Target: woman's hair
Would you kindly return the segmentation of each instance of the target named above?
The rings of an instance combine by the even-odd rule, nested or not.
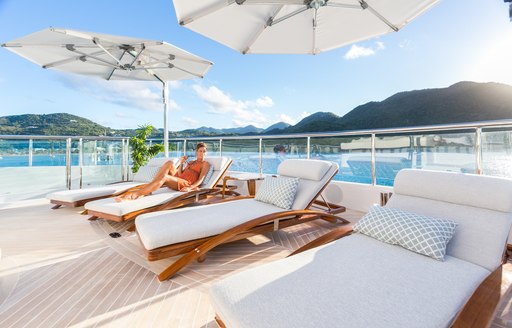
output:
[[[206,148],[207,148],[205,143],[203,142],[198,142],[196,145],[196,151],[203,147]]]

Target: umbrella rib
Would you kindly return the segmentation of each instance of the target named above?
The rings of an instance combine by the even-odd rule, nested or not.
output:
[[[182,68],[175,65],[173,65],[173,67],[180,70],[184,72],[192,75],[198,77],[203,78],[203,76],[199,74],[197,74]]]
[[[42,65],[42,68],[51,68],[57,66],[58,66],[72,62],[77,60],[81,60],[82,57],[83,59],[83,55],[80,55],[78,56],[62,60],[57,61]],[[103,53],[101,52],[95,52],[97,53],[93,53],[93,55],[97,55]]]
[[[266,30],[266,28],[270,26],[271,23],[278,14],[282,9],[285,5],[280,5],[276,10],[267,20],[260,30],[259,30],[247,44],[242,52],[242,54],[247,54],[250,50],[251,47],[265,30]]]
[[[271,21],[269,25],[272,26],[285,20],[303,12],[311,8],[307,7],[309,6],[305,6],[305,7],[298,9],[277,19]]]
[[[113,55],[104,47],[103,46],[95,36],[92,41],[92,42],[117,62],[117,64],[120,64],[120,61]]]
[[[223,1],[222,1],[212,6],[204,8],[205,9],[200,10],[194,14],[189,17],[183,19],[179,21],[179,24],[183,26],[188,24],[198,19],[210,14],[214,12],[222,9],[235,3],[235,0],[229,0],[225,2]]]
[[[119,64],[111,63],[106,60],[105,60],[94,55],[84,53],[75,49],[70,51],[80,54],[85,58],[91,58],[111,66],[112,67],[121,67]]]
[[[393,24],[383,16],[377,11],[369,5],[363,0],[360,0],[361,7],[364,9],[368,9],[370,12],[387,25],[396,32],[400,29],[399,28]]]

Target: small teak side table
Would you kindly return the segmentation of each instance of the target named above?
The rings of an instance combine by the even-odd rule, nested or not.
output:
[[[228,175],[223,178],[222,197],[223,198],[225,198],[225,193],[227,185],[227,181],[231,180],[240,181],[247,181],[247,183],[248,191],[249,195],[253,196],[255,195],[256,185],[256,181],[259,180],[263,180],[264,178],[265,177],[259,174],[250,174],[244,173],[242,174],[234,174]]]

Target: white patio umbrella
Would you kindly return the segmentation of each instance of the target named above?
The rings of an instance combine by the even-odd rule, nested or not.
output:
[[[168,157],[168,81],[188,79],[203,77],[213,64],[206,60],[165,42],[102,34],[58,28],[49,28],[3,44],[7,49],[45,68],[50,68],[73,73],[100,77],[107,80],[125,80],[160,81],[163,85],[164,119],[164,136],[165,156]]]
[[[416,17],[431,8],[439,0],[173,0],[177,17],[180,24],[192,30],[217,41],[242,53],[315,54],[353,43],[399,30]]]

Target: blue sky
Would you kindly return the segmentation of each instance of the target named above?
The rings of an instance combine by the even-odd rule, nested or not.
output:
[[[360,104],[383,100],[397,92],[420,89],[445,87],[460,81],[497,82],[512,85],[512,24],[508,17],[508,5],[501,0],[444,0],[398,32],[317,55],[243,55],[178,25],[171,0],[132,1],[110,0],[75,1],[71,0],[0,0],[0,44],[51,26],[164,41],[168,42],[213,62],[214,66],[203,79],[171,83],[169,128],[173,131],[204,126],[223,128],[252,125],[264,128],[282,120],[293,125],[307,115],[320,111],[332,112],[341,116]],[[134,128],[142,124],[152,124],[159,128],[163,127],[162,118],[161,85],[157,83],[106,81],[44,69],[2,48],[0,52],[0,116],[25,114],[29,113],[42,114],[65,112],[81,116],[115,129]]]

